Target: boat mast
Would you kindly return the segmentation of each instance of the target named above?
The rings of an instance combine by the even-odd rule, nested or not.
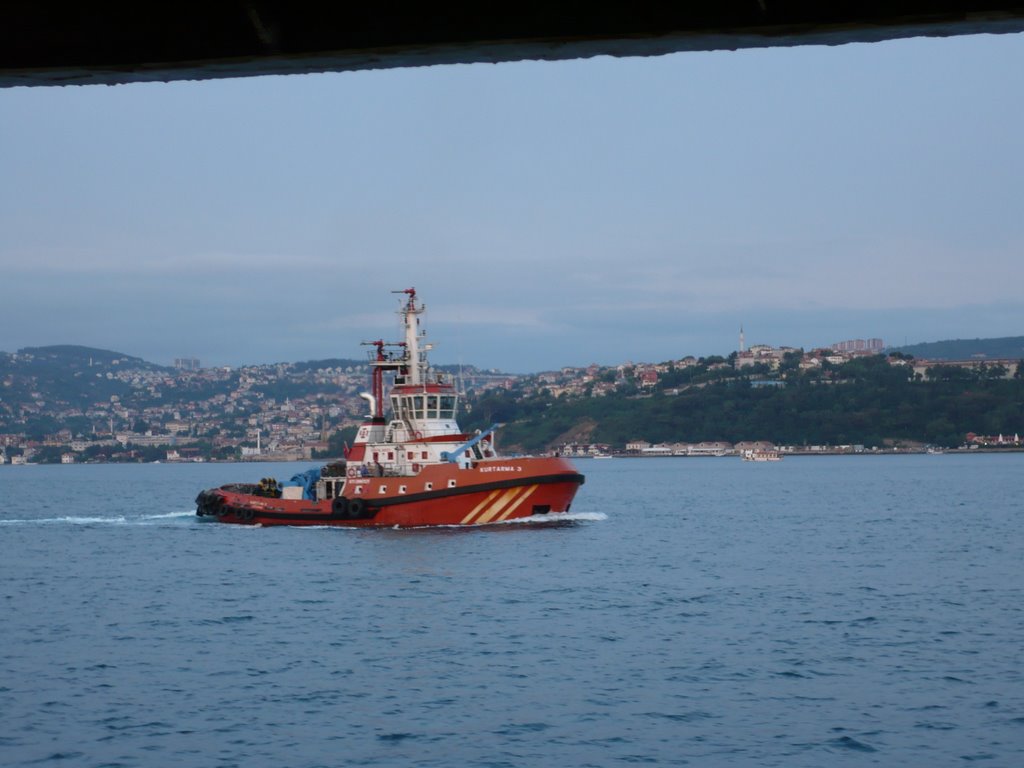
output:
[[[421,303],[418,307],[415,300],[416,296],[415,288],[409,288],[399,292],[408,295],[408,300],[401,312],[405,331],[405,342],[407,357],[409,362],[408,383],[415,385],[423,384],[425,378],[424,363],[420,349],[419,315],[424,313],[425,308]]]

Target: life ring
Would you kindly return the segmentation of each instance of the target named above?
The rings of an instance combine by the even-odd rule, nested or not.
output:
[[[423,434],[422,432],[417,430],[413,432],[413,435],[414,439],[418,440],[422,440],[423,438]]]
[[[347,510],[348,514],[351,519],[358,519],[363,513],[366,505],[362,499],[355,498],[348,501]]]
[[[359,473],[357,468],[354,466],[349,466],[347,470],[347,475],[349,478],[353,478],[357,477]]]

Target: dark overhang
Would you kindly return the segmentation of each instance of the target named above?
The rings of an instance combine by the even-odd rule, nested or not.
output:
[[[947,2],[799,0],[693,0],[599,4],[595,2],[492,3],[375,3],[226,1],[113,3],[103,2],[52,3],[15,0],[0,8],[0,86],[122,83],[355,70],[461,63],[575,59],[600,55],[647,56],[674,52],[877,41],[916,36],[940,36],[1024,31],[1024,5],[1010,2]]]

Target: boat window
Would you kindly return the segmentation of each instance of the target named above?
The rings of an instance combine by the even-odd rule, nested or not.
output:
[[[388,454],[388,461],[393,461],[395,456],[393,451],[389,451]]]
[[[440,418],[444,418],[449,419],[454,418],[456,403],[456,396],[441,396],[440,401]]]
[[[415,401],[415,418],[420,419],[424,418],[424,396],[416,396],[415,398],[411,398]]]
[[[432,491],[433,489],[433,483],[431,482],[426,482],[424,486],[424,490],[427,491]]]
[[[456,480],[454,479],[449,479],[448,482],[448,487],[451,488],[455,488],[456,486]]]
[[[421,454],[421,458],[422,460],[426,460],[430,457],[427,451],[422,451]]]
[[[380,485],[379,488],[379,493],[381,494],[385,494],[387,490],[387,486],[385,485]]]
[[[408,452],[407,453],[407,460],[413,460],[414,456],[414,453],[410,451]]]
[[[363,486],[356,486],[353,492],[357,495],[362,495],[363,490]]]
[[[429,395],[427,398],[427,406],[428,410],[427,415],[428,418],[438,418],[438,403],[439,399],[437,395]]]
[[[405,494],[407,489],[407,485],[400,485],[398,490],[399,494]]]

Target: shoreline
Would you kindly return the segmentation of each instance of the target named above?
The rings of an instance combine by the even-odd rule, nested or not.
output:
[[[792,449],[785,447],[778,447],[779,456],[894,456],[921,455],[988,455],[1024,452],[1024,445],[998,448],[968,448],[942,449],[938,451],[931,451],[921,448],[866,450],[861,451],[834,449],[818,450]],[[610,458],[633,459],[642,459],[663,458],[686,459],[741,458],[738,453],[731,452],[720,455],[702,454],[641,454],[624,452],[610,454]],[[594,459],[598,457],[586,456],[563,455],[569,459]]]
[[[877,456],[946,455],[995,455],[1015,453],[1024,453],[1024,445],[998,448],[959,448],[930,452],[926,449],[894,449],[857,451],[849,450],[810,450],[779,448],[780,457],[799,456],[847,456],[854,457]],[[179,461],[95,461],[68,463],[56,462],[30,462],[14,464],[9,462],[3,463],[0,467],[15,466],[84,466],[107,465],[172,465],[219,464],[288,463],[302,464],[327,463],[341,458],[280,458],[276,457],[256,458],[248,457],[244,459],[210,459]],[[645,455],[633,453],[613,453],[603,458],[628,459],[688,459],[743,458],[735,452],[718,455],[700,455],[672,454]],[[594,456],[583,456],[561,455],[568,460],[588,460],[598,458]],[[554,454],[536,454],[541,456]]]

